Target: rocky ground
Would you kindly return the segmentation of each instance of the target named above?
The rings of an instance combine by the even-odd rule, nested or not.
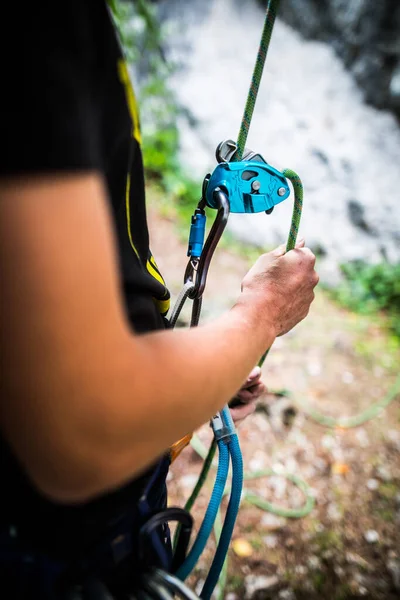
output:
[[[289,334],[275,342],[263,369],[265,380],[271,390],[288,389],[291,395],[285,402],[294,409],[287,412],[272,394],[263,399],[260,409],[240,427],[240,437],[247,472],[273,467],[275,475],[250,481],[245,485],[280,507],[300,507],[304,501],[303,494],[281,475],[294,473],[307,481],[316,506],[307,517],[299,519],[282,518],[243,501],[229,556],[229,571],[225,599],[326,599],[339,600],[360,598],[390,600],[400,597],[400,419],[398,399],[371,421],[355,429],[328,429],[315,422],[303,406],[304,399],[314,408],[336,417],[352,416],[384,396],[393,384],[398,374],[399,352],[390,342],[384,330],[384,317],[378,316],[374,319],[356,316],[335,305],[323,290],[319,289],[309,317]],[[186,248],[177,231],[171,211],[161,207],[156,194],[150,192],[150,221],[152,249],[175,297],[181,285],[186,259]],[[211,319],[233,303],[250,261],[245,253],[239,254],[237,250],[219,249],[211,269],[204,305],[204,320]],[[169,480],[170,504],[182,505],[193,487],[203,461],[189,446],[173,466]],[[204,580],[214,547],[212,539],[192,578],[194,589]],[[213,482],[211,477],[193,511],[197,526],[201,522]],[[205,425],[197,434],[206,445],[210,439],[209,427]]]

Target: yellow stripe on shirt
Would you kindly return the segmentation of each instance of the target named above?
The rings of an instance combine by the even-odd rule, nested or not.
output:
[[[133,242],[131,230],[130,206],[130,186],[131,178],[129,173],[127,177],[126,188],[126,209],[127,229],[129,238],[131,246],[133,249],[138,259],[140,260],[140,257],[138,252]]]
[[[118,61],[118,72],[120,80],[124,87],[128,106],[133,125],[132,134],[140,146],[142,142],[140,127],[139,113],[136,99],[130,78],[127,63],[122,57]]]

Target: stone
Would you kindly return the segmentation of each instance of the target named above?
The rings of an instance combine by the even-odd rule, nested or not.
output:
[[[334,565],[334,571],[338,578],[343,578],[343,577],[345,574],[345,570],[339,565]]]
[[[277,587],[279,583],[279,578],[275,575],[267,576],[249,575],[246,576],[244,581],[245,587],[245,598],[248,600],[252,600],[256,598],[261,593],[265,591],[271,591]]]
[[[349,371],[344,371],[342,374],[342,379],[343,383],[348,384],[350,384],[354,382],[354,375]]]
[[[294,570],[295,570],[296,575],[301,576],[302,576],[306,575],[308,571],[306,567],[303,565],[297,565]]]
[[[292,589],[286,589],[285,590],[281,590],[278,595],[278,599],[281,600],[296,600],[296,597]]]
[[[332,435],[326,434],[321,438],[321,443],[322,447],[328,450],[331,450],[336,447],[337,443],[335,437]]]
[[[321,564],[321,563],[320,559],[316,556],[311,556],[308,560],[308,565],[311,569],[316,570],[320,568]]]
[[[342,513],[337,504],[333,502],[329,504],[327,511],[327,515],[330,520],[335,522],[340,521],[342,517]]]
[[[367,486],[368,490],[373,491],[377,490],[379,487],[379,481],[376,479],[372,478],[367,481]]]
[[[277,547],[278,543],[278,537],[275,535],[270,534],[263,537],[263,541],[265,544],[267,548],[273,549]]]
[[[284,527],[286,524],[286,519],[283,518],[272,514],[273,513],[266,513],[262,515],[261,520],[261,525],[269,529],[274,530],[280,529]]]
[[[370,444],[369,438],[367,433],[365,429],[361,428],[355,432],[355,437],[357,441],[362,448],[367,448]]]
[[[322,370],[322,365],[320,361],[316,360],[310,360],[309,362],[308,360],[306,367],[308,372],[310,376],[315,377],[319,376],[321,374]]]
[[[390,559],[387,564],[387,568],[391,576],[394,588],[397,590],[395,591],[400,591],[400,560]]]
[[[259,471],[265,468],[265,457],[261,458],[257,457],[256,458],[252,458],[249,462],[249,469],[254,472]]]
[[[333,549],[329,549],[322,552],[322,559],[325,561],[329,561],[333,559],[335,555],[335,551]]]
[[[198,596],[201,592],[205,582],[205,579],[200,578],[197,582],[195,587],[195,591]]]
[[[360,567],[365,570],[370,570],[371,566],[365,559],[358,555],[354,553],[350,552],[346,552],[345,554],[346,562],[349,564],[354,564]]]
[[[355,573],[354,578],[355,582],[360,585],[366,585],[367,581],[366,577],[361,573]]]
[[[377,469],[377,475],[382,481],[386,482],[390,482],[392,479],[392,474],[390,470],[387,466],[383,465],[379,465]]]
[[[289,456],[285,461],[285,469],[287,473],[295,474],[299,472],[299,467],[297,461],[291,456]]]
[[[400,451],[400,431],[394,430],[395,429],[390,429],[387,433],[387,437],[388,441],[392,444],[399,453]]]
[[[367,530],[364,535],[365,540],[369,543],[372,544],[379,542],[379,536],[378,531],[370,529],[372,530]]]
[[[180,484],[185,488],[193,488],[196,483],[198,479],[198,475],[194,474],[188,474],[181,477],[180,478]]]

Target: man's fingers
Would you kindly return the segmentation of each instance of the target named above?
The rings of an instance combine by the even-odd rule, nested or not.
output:
[[[231,409],[231,414],[234,421],[236,425],[247,417],[255,411],[255,407],[256,407],[255,403],[252,403],[248,404],[244,404],[240,406]]]
[[[286,252],[286,244],[281,244],[270,253],[274,256],[277,257],[283,256]],[[305,240],[304,238],[300,238],[297,242],[295,246],[297,248],[303,248],[305,245]]]
[[[264,393],[266,392],[266,387],[264,383],[258,382],[250,387],[245,389],[240,390],[236,397],[240,399],[241,402],[247,403],[255,401]]]
[[[242,387],[245,388],[250,387],[248,386],[253,385],[260,379],[261,375],[261,369],[258,365],[252,369],[246,381]]]
[[[261,381],[254,386],[248,390],[251,392],[254,399],[257,400],[264,394],[267,392],[267,388],[265,384]]]
[[[246,403],[248,403],[252,401],[253,400],[253,396],[251,391],[247,389],[241,389],[239,393],[237,394],[236,398],[238,398],[241,402]]]
[[[235,400],[239,400],[241,404],[231,408],[232,418],[236,424],[244,419],[255,411],[257,401],[267,390],[265,384],[260,380],[261,374],[261,370],[257,366],[250,375],[254,372],[255,378],[250,384],[248,388],[243,387],[234,399]]]

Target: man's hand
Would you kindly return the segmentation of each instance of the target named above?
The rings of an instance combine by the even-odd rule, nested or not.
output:
[[[261,256],[245,276],[242,283],[242,293],[239,297],[235,308],[241,310],[244,318],[248,314],[257,328],[265,327],[268,332],[272,326],[276,337],[286,333],[307,316],[311,304],[314,298],[314,288],[320,279],[314,269],[315,263],[315,257],[311,250],[304,247],[304,240],[300,240],[294,249],[286,253],[284,246],[280,246],[273,251]]]
[[[236,426],[237,426],[247,417],[255,411],[256,406],[256,402],[267,390],[266,386],[261,380],[261,368],[257,366],[252,370],[247,379],[235,397],[232,401],[231,415]]]

